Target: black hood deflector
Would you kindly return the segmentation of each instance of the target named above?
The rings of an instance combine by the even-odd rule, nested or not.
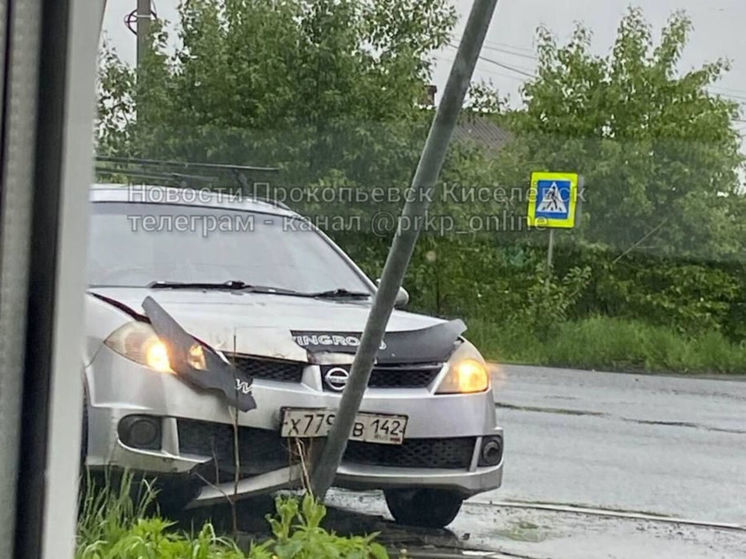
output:
[[[450,357],[460,336],[467,328],[461,319],[451,321],[434,325],[423,329],[386,333],[376,358],[378,363],[409,363],[444,362]],[[311,354],[329,352],[355,354],[359,345],[361,336],[361,332],[317,331],[293,331],[292,335],[295,342]]]

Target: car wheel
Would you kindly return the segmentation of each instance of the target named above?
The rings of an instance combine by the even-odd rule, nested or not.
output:
[[[391,489],[384,491],[387,507],[397,523],[414,526],[434,528],[443,528],[452,522],[457,515],[464,499],[457,493],[452,491],[439,489]]]

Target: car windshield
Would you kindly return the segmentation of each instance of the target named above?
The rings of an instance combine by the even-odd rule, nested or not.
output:
[[[91,222],[88,281],[90,286],[117,286],[144,287],[156,282],[184,284],[238,282],[306,293],[343,289],[353,292],[370,292],[369,288],[358,273],[326,239],[299,220],[277,215],[215,208],[167,205],[121,203],[95,203]]]

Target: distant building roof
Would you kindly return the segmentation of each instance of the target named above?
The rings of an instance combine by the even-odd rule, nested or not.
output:
[[[467,115],[460,120],[454,131],[453,139],[456,141],[472,141],[481,146],[489,150],[498,151],[512,139],[512,135],[506,130],[495,123],[490,117],[477,115],[472,113]]]
[[[495,153],[512,139],[512,135],[506,130],[495,123],[494,119],[478,112],[466,109],[462,112],[453,134],[453,141],[473,142],[482,147]],[[435,112],[436,102],[437,86],[430,84],[424,88],[421,107]]]

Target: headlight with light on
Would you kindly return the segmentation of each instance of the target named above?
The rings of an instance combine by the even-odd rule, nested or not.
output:
[[[490,385],[490,376],[483,358],[471,343],[464,341],[454,352],[448,362],[448,372],[441,382],[436,392],[440,394],[473,393],[486,391]]]
[[[133,321],[124,325],[112,333],[104,342],[109,348],[126,358],[160,372],[173,373],[170,363],[167,345],[158,337],[150,324],[143,322]]]

